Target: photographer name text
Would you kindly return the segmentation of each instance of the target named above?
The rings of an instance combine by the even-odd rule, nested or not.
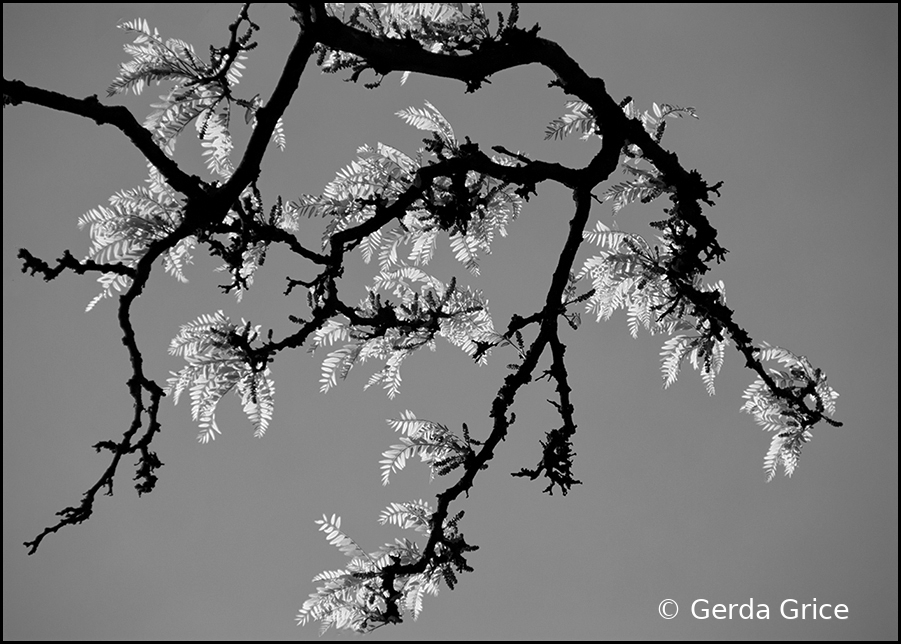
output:
[[[771,611],[769,605],[762,603],[756,603],[752,597],[748,602],[740,604],[728,604],[716,603],[712,604],[706,599],[698,598],[691,605],[691,614],[697,619],[714,619],[725,620],[738,619],[751,620],[755,619],[766,620],[770,619]],[[828,620],[832,619],[845,620],[849,618],[849,607],[845,604],[818,603],[815,596],[812,601],[804,603],[795,599],[785,599],[779,606],[779,615],[785,620]]]

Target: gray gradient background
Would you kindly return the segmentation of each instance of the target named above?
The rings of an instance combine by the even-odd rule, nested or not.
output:
[[[457,502],[467,540],[480,546],[458,588],[427,599],[420,621],[378,630],[370,639],[691,639],[898,639],[897,409],[897,5],[794,6],[586,5],[522,5],[522,25],[538,23],[593,75],[602,76],[615,99],[631,94],[643,109],[654,101],[696,106],[702,120],[672,122],[663,142],[709,181],[724,181],[723,197],[709,214],[731,254],[709,277],[726,281],[728,301],[752,336],[809,356],[841,394],[837,409],[845,428],[818,427],[794,477],[765,484],[761,465],[770,440],[740,409],[742,391],[753,378],[731,350],[713,399],[691,368],[666,392],[658,370],[661,337],[630,339],[623,315],[564,334],[577,413],[576,475],[585,482],[566,497],[542,495],[543,484],[510,477],[509,472],[536,463],[544,431],[556,425],[548,383],[532,384],[514,406],[519,420],[488,470],[479,474],[471,498]],[[281,354],[274,366],[277,411],[267,437],[256,441],[235,397],[227,397],[219,416],[224,435],[208,446],[197,445],[188,403],[163,403],[163,432],[153,444],[165,464],[156,491],[140,500],[132,490],[130,462],[122,464],[114,498],[101,497],[89,522],[49,536],[34,557],[21,544],[54,520],[54,512],[76,503],[109,462],[89,445],[118,436],[131,418],[128,360],[110,300],[82,312],[99,288],[93,278],[67,275],[48,284],[19,272],[18,247],[52,260],[68,248],[81,257],[89,244],[76,219],[115,192],[144,182],[144,161],[117,130],[30,105],[3,111],[4,442],[4,639],[315,639],[317,625],[299,629],[292,621],[319,572],[345,563],[312,522],[325,512],[343,515],[345,529],[370,550],[400,533],[377,525],[378,512],[391,501],[429,499],[445,488],[416,463],[381,488],[377,461],[396,438],[383,421],[405,410],[486,436],[489,405],[513,357],[499,353],[481,370],[448,344],[409,359],[400,396],[390,402],[381,390],[361,391],[374,366],[364,365],[328,396],[317,393],[319,356]],[[552,74],[535,66],[501,73],[476,95],[465,95],[461,83],[413,76],[403,88],[396,73],[374,92],[308,68],[286,117],[288,152],[267,152],[261,185],[265,199],[319,192],[361,144],[382,141],[412,154],[423,137],[392,114],[428,99],[450,120],[459,136],[574,165],[589,160],[594,144],[542,141],[545,124],[564,112],[562,92],[545,88]],[[192,42],[200,53],[223,42],[238,5],[109,5],[7,5],[3,7],[3,75],[77,96],[104,94],[131,39],[113,25],[142,16],[164,35]],[[133,309],[148,374],[160,381],[183,364],[165,352],[179,325],[219,309],[289,334],[283,277],[310,278],[311,267],[275,250],[242,305],[215,290],[217,262],[199,256],[184,286],[160,272]],[[497,325],[539,308],[572,210],[567,191],[546,184],[473,280],[443,247],[433,273],[484,287]],[[240,90],[247,96],[270,94],[296,30],[286,6],[261,4],[251,12],[263,29]],[[694,620],[688,607],[697,597],[720,603],[767,603],[770,620]],[[849,620],[786,621],[777,612],[782,599],[849,605]],[[664,202],[620,212],[619,226],[643,233]],[[355,301],[374,271],[354,258],[342,294]],[[177,148],[189,171],[203,174],[198,145],[185,136]],[[153,87],[141,97],[115,98],[142,119],[161,89]],[[656,607],[665,597],[677,600],[682,610],[672,622],[659,618]],[[304,231],[316,241],[324,223],[314,219]],[[611,223],[610,209],[603,206],[592,218]],[[247,131],[237,126],[239,151]]]

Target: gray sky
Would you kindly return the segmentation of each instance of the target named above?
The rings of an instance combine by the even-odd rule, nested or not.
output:
[[[630,338],[623,315],[564,334],[577,421],[575,475],[585,483],[564,498],[508,473],[536,464],[544,432],[557,425],[547,382],[531,384],[513,407],[519,420],[468,498],[455,503],[467,541],[481,546],[456,590],[427,598],[420,621],[375,631],[371,639],[858,639],[897,639],[897,218],[897,5],[525,5],[520,23],[560,43],[618,99],[631,94],[642,109],[661,102],[695,106],[702,119],[672,122],[662,143],[711,182],[724,181],[723,195],[709,215],[730,253],[709,277],[724,280],[729,303],[752,336],[806,355],[829,375],[843,428],[818,427],[794,477],[765,484],[762,462],[771,438],[739,411],[751,374],[731,349],[712,399],[690,367],[664,392],[659,368],[660,337]],[[19,272],[18,247],[51,261],[68,249],[81,258],[90,246],[77,217],[146,178],[145,162],[117,130],[33,106],[4,109],[3,275],[4,309],[4,639],[316,639],[318,626],[296,627],[293,619],[321,570],[341,568],[346,561],[313,524],[324,513],[342,515],[344,529],[369,551],[403,533],[377,525],[378,514],[390,501],[429,500],[450,484],[414,462],[382,488],[377,460],[398,438],[383,421],[407,409],[457,429],[465,421],[478,439],[487,436],[489,405],[513,357],[499,352],[481,369],[448,344],[408,359],[400,396],[391,402],[379,388],[361,391],[374,367],[366,364],[326,396],[318,393],[320,355],[281,353],[274,365],[276,414],[267,436],[258,441],[233,395],[219,407],[220,439],[199,446],[188,402],[164,404],[155,448],[165,465],[155,492],[138,500],[132,488],[130,463],[122,464],[114,498],[100,497],[90,521],[49,536],[32,558],[22,546],[92,485],[109,461],[89,446],[119,436],[132,416],[125,381],[131,373],[111,300],[82,312],[99,287],[93,278],[67,275],[48,284]],[[591,158],[594,143],[543,141],[544,126],[564,112],[565,95],[547,87],[551,72],[535,66],[501,73],[473,96],[458,82],[392,75],[374,92],[308,68],[286,117],[287,152],[267,151],[261,185],[266,202],[320,191],[362,144],[383,142],[413,154],[423,136],[392,114],[428,99],[450,120],[458,136],[574,166]],[[77,96],[104,95],[131,38],[114,25],[136,17],[202,51],[224,42],[239,5],[3,5],[3,76]],[[160,271],[132,310],[148,372],[159,383],[184,363],[165,352],[180,325],[217,310],[290,334],[284,276],[310,278],[310,268],[276,249],[241,305],[214,287],[225,279],[200,252],[184,286]],[[443,246],[431,272],[485,289],[496,326],[539,309],[572,212],[564,189],[544,185],[474,280]],[[295,36],[287,6],[263,4],[250,11],[262,29],[240,90],[268,97]],[[691,602],[748,603],[769,606],[769,620],[692,618]],[[847,604],[849,620],[785,620],[778,609],[786,598],[809,603]],[[645,233],[665,202],[622,210],[616,220],[621,228]],[[346,300],[357,300],[375,271],[355,259],[341,289]],[[152,87],[140,97],[114,98],[142,119],[164,88]],[[176,158],[204,177],[197,143],[182,137]],[[679,602],[680,614],[668,622],[656,612],[667,597]],[[303,231],[313,246],[325,223],[314,219]],[[612,224],[610,207],[597,207],[591,218]],[[247,131],[235,127],[239,152]]]

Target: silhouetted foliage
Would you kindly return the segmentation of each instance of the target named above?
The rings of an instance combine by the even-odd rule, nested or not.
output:
[[[148,185],[119,192],[78,220],[91,233],[92,249],[82,262],[66,251],[54,267],[22,249],[23,270],[52,280],[65,270],[98,273],[102,292],[86,307],[116,295],[119,325],[133,366],[128,385],[134,404],[133,420],[120,439],[97,442],[94,449],[112,454],[110,465],[78,505],[59,511],[60,520],[25,544],[32,555],[49,533],[90,518],[98,491],[110,493],[121,457],[137,454],[137,493],[152,492],[162,463],[150,446],[157,431],[160,399],[188,392],[201,443],[217,438],[216,405],[229,390],[238,395],[257,436],[263,437],[274,413],[275,387],[270,366],[283,350],[310,347],[327,352],[322,364],[321,391],[335,387],[356,364],[372,359],[384,363],[365,386],[380,384],[393,399],[401,385],[400,368],[406,356],[443,338],[482,364],[496,348],[515,358],[489,409],[491,432],[483,441],[407,411],[389,423],[402,437],[381,460],[383,484],[417,455],[436,476],[457,476],[432,505],[422,500],[390,504],[379,520],[425,534],[424,546],[403,538],[368,553],[342,531],[340,516],[325,516],[317,522],[329,540],[351,559],[344,569],[322,573],[313,580],[325,582],[301,608],[298,619],[366,631],[421,612],[423,594],[436,592],[441,579],[453,588],[471,550],[458,527],[464,513],[449,516],[449,504],[470,490],[516,419],[511,407],[526,384],[545,377],[555,385],[560,426],[547,432],[537,465],[512,475],[549,481],[544,491],[568,493],[575,484],[573,441],[577,431],[559,321],[578,329],[581,307],[599,321],[624,308],[633,337],[640,329],[668,335],[661,353],[665,386],[674,383],[686,358],[699,373],[711,395],[728,346],[734,345],[756,377],[746,392],[743,409],[774,436],[763,466],[771,479],[780,463],[792,475],[802,448],[819,422],[841,426],[831,418],[837,394],[805,357],[753,340],[726,304],[723,282],[704,284],[704,275],[727,255],[705,213],[722,185],[709,183],[660,145],[669,121],[696,114],[694,109],[661,103],[641,112],[630,98],[614,100],[601,79],[588,76],[560,45],[540,37],[538,25],[522,29],[516,4],[492,26],[479,4],[358,5],[290,4],[299,34],[269,98],[242,96],[237,85],[259,29],[245,4],[229,29],[228,40],[204,59],[185,41],[164,39],[141,18],[120,25],[135,38],[108,94],[139,93],[152,81],[172,86],[142,125],[125,107],[104,105],[95,95],[81,100],[12,80],[3,80],[4,106],[33,103],[115,126],[125,134],[148,160]],[[587,165],[578,169],[534,159],[498,146],[489,154],[469,139],[460,140],[439,110],[431,103],[397,112],[406,123],[429,134],[413,156],[384,144],[365,146],[321,193],[290,200],[262,194],[256,182],[268,145],[288,146],[282,117],[310,60],[327,73],[347,72],[353,82],[374,73],[374,88],[391,72],[418,73],[463,81],[467,92],[477,91],[494,73],[536,62],[555,74],[551,84],[567,95],[566,113],[546,126],[546,139],[578,134],[597,151]],[[223,288],[241,298],[275,243],[320,269],[312,280],[289,280],[286,290],[307,289],[307,317],[291,316],[297,331],[280,339],[249,321],[233,321],[219,311],[184,325],[169,347],[188,364],[162,386],[146,373],[132,324],[132,304],[159,265],[179,281],[198,248],[222,259],[231,282]],[[445,237],[456,258],[474,274],[496,235],[506,235],[529,198],[547,180],[572,190],[573,212],[541,310],[512,315],[504,328],[495,328],[482,294],[451,279],[447,283],[426,272],[437,242]],[[655,241],[588,221],[594,204],[611,201],[614,212],[635,202],[648,203],[659,198],[668,199]],[[380,267],[366,298],[352,305],[338,292],[348,253],[357,248]],[[174,158],[175,142],[192,124],[202,143],[212,182],[185,173]],[[322,242],[301,237],[298,222],[306,216],[327,219]],[[236,155],[230,130],[243,122],[253,130],[245,149]],[[577,253],[583,246],[601,249],[578,266]],[[619,169],[628,179],[594,192]]]

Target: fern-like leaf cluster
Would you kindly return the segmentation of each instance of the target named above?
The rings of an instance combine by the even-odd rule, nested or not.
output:
[[[251,50],[255,45],[249,42],[252,28],[236,41],[237,51],[230,53],[212,48],[209,62],[201,61],[192,45],[177,39],[163,40],[156,29],[151,30],[145,19],[123,22],[119,27],[136,35],[134,42],[123,47],[133,59],[120,65],[119,74],[108,89],[109,95],[131,92],[140,95],[148,83],[172,82],[173,86],[169,93],[160,97],[160,102],[150,106],[156,109],[146,118],[144,126],[152,132],[154,140],[168,155],[173,156],[176,138],[194,121],[209,171],[226,180],[235,171],[230,157],[233,147],[232,136],[229,130],[233,103],[245,108],[245,122],[256,126],[256,113],[263,105],[258,96],[248,100],[235,97],[231,89],[239,84],[247,57],[244,52]],[[280,150],[285,148],[284,128],[280,118],[273,132],[273,139]]]
[[[304,603],[296,618],[299,626],[314,620],[320,621],[320,635],[333,627],[367,633],[387,623],[397,622],[406,611],[418,619],[423,607],[423,599],[426,594],[437,595],[441,580],[456,580],[454,569],[468,569],[461,553],[476,549],[464,543],[457,527],[458,517],[444,522],[443,537],[438,546],[437,563],[431,565],[422,573],[395,576],[390,593],[384,586],[381,573],[389,565],[408,565],[416,562],[422,554],[418,545],[406,538],[387,543],[374,552],[367,553],[341,530],[341,518],[333,514],[316,521],[329,542],[351,559],[344,569],[323,572],[313,578],[314,582],[324,582]],[[407,503],[392,503],[381,514],[378,522],[421,532],[429,531],[433,510],[427,502],[421,500]]]
[[[406,266],[394,271],[380,274],[376,279],[376,285],[358,305],[356,323],[331,320],[313,334],[313,349],[343,341],[343,346],[330,352],[323,361],[320,391],[326,392],[346,377],[353,365],[370,359],[385,360],[385,366],[373,374],[364,388],[381,383],[391,399],[398,394],[401,382],[400,368],[403,361],[416,350],[424,346],[434,350],[434,338],[439,335],[474,358],[479,343],[496,334],[481,293],[467,288],[459,289],[453,281],[447,285],[417,268]],[[399,298],[398,304],[383,303],[378,290],[388,291]],[[478,362],[484,363],[488,357],[481,355]]]
[[[459,437],[445,426],[435,422],[416,418],[412,411],[406,410],[399,419],[390,419],[386,422],[396,430],[402,432],[401,443],[394,445],[382,454],[383,458],[380,462],[382,473],[382,485],[388,485],[391,474],[404,468],[408,458],[419,456],[422,462],[429,465],[432,477],[446,474],[464,463],[465,459],[473,453],[468,441]]]
[[[470,171],[457,179],[439,176],[424,190],[425,196],[413,202],[395,229],[375,231],[361,240],[359,247],[365,263],[378,259],[379,271],[352,319],[329,321],[313,335],[313,349],[340,343],[324,360],[320,388],[324,393],[345,378],[354,364],[373,358],[384,361],[384,367],[372,375],[365,387],[381,384],[393,399],[401,385],[400,364],[415,350],[424,346],[434,349],[434,336],[441,336],[483,365],[489,353],[478,349],[497,335],[481,292],[457,285],[454,279],[448,285],[422,270],[432,259],[439,234],[447,230],[449,244],[457,259],[473,273],[478,273],[478,254],[490,252],[495,233],[503,236],[522,208],[522,199],[504,182]],[[279,225],[286,230],[295,230],[301,216],[330,216],[323,243],[325,247],[335,234],[361,224],[374,216],[381,205],[392,202],[412,186],[428,152],[420,150],[416,159],[380,142],[375,149],[365,145],[358,150],[359,158],[337,174],[320,196],[307,195],[289,204]],[[460,151],[452,127],[435,107],[427,102],[424,109],[409,108],[397,114],[413,126],[432,132],[438,139],[439,158],[448,158]],[[310,287],[311,302],[316,303],[317,285]],[[463,214],[449,218],[443,215],[448,210]],[[394,303],[382,299],[383,293],[395,297]],[[497,157],[494,162],[509,164],[507,157]]]
[[[169,354],[183,357],[188,365],[168,379],[166,393],[174,396],[175,405],[184,391],[188,389],[192,403],[192,417],[199,425],[198,441],[205,444],[220,434],[215,415],[218,404],[225,394],[232,390],[241,400],[243,408],[254,427],[254,437],[262,437],[268,428],[274,411],[274,386],[269,369],[249,362],[246,348],[259,337],[259,329],[242,320],[240,325],[233,323],[221,310],[212,315],[204,314],[191,323],[184,325],[170,344]]]
[[[174,192],[164,183],[154,167],[150,166],[150,186],[121,191],[109,198],[110,207],[99,206],[86,212],[78,221],[79,228],[88,228],[91,239],[91,247],[86,258],[103,264],[120,264],[134,268],[144,255],[151,243],[162,239],[174,231],[181,222],[181,205],[176,200]],[[196,245],[196,239],[192,236],[183,239],[167,250],[163,257],[165,270],[181,282],[188,282],[183,269],[192,262],[191,249]],[[126,290],[131,285],[131,277],[117,273],[105,272],[97,279],[102,287],[101,293],[89,302],[85,311],[90,311],[100,300],[112,296],[114,291],[120,292]]]
[[[796,469],[802,448],[812,437],[806,415],[798,408],[787,403],[784,398],[776,396],[771,387],[759,376],[746,390],[743,395],[746,401],[741,410],[752,415],[757,423],[766,431],[775,432],[763,464],[768,482],[775,476],[778,466],[782,464],[785,475],[791,476]],[[787,391],[796,398],[812,397],[817,412],[833,416],[835,412],[835,401],[839,395],[829,384],[822,370],[813,368],[806,356],[798,356],[783,348],[763,344],[757,351],[761,362],[773,361],[781,365],[782,369],[769,369],[769,375],[777,387]]]

